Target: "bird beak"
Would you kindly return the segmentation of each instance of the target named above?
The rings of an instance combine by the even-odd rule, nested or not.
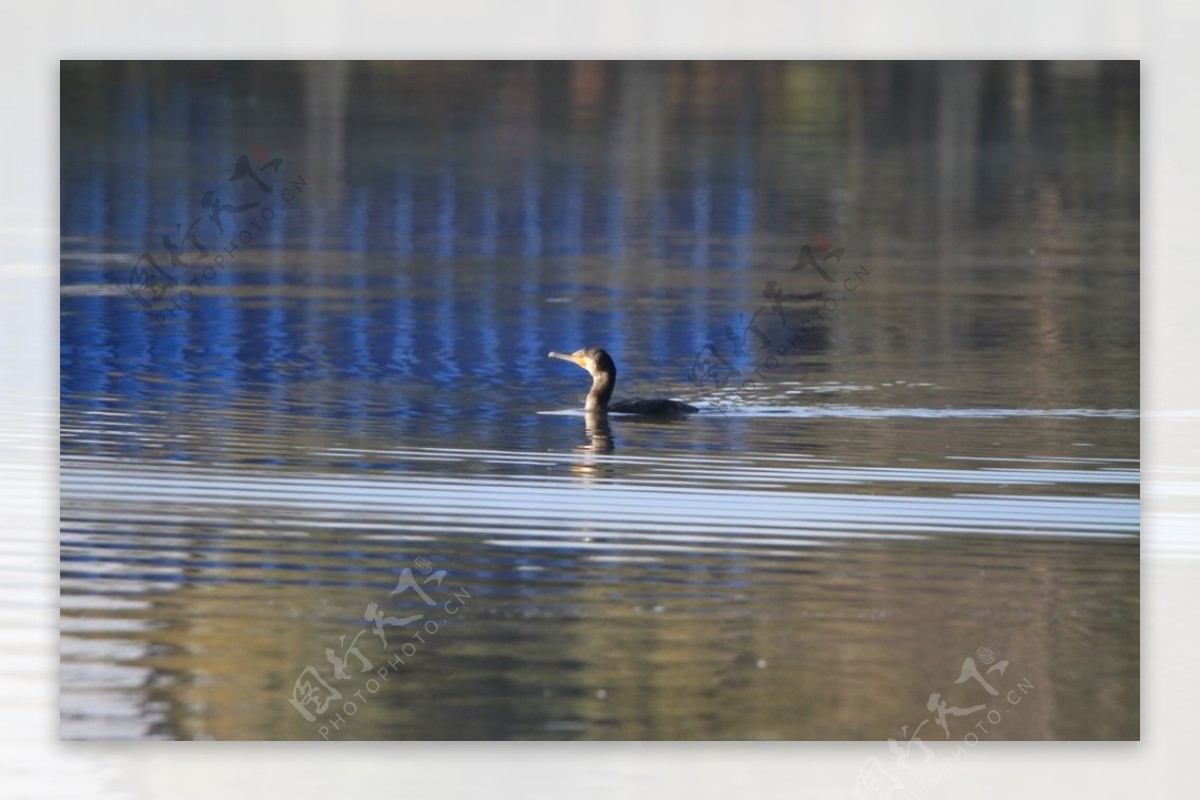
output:
[[[587,369],[583,357],[573,354],[569,354],[552,351],[548,353],[548,357],[560,359],[571,362],[578,366]]]

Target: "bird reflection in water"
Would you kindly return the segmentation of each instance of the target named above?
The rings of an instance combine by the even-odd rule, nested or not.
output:
[[[570,472],[587,478],[608,477],[615,475],[614,465],[610,460],[594,458],[614,453],[615,448],[613,435],[606,414],[588,410],[585,414],[585,430],[587,441],[572,448],[575,453],[580,454],[581,458],[570,465]]]

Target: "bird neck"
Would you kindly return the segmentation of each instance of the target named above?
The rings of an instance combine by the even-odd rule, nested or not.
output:
[[[616,377],[615,373],[599,372],[593,376],[593,385],[587,396],[585,407],[585,411],[606,411],[609,400],[614,390]]]

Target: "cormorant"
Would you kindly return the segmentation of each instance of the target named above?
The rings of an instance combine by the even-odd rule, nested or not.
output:
[[[698,408],[682,402],[668,399],[635,399],[609,403],[616,381],[616,366],[610,355],[601,348],[591,347],[578,350],[569,354],[552,351],[547,356],[571,362],[588,371],[594,381],[587,397],[584,410],[601,414],[609,412],[658,417],[674,417],[699,412]]]

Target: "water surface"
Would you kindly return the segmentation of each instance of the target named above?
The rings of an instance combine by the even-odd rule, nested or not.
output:
[[[1137,64],[776,64],[63,65],[61,384],[61,733],[64,738],[375,739],[905,739],[960,739],[990,712],[1003,717],[985,739],[1137,739],[1139,730],[1139,148]],[[587,375],[545,352],[601,344],[620,365],[617,397],[667,393],[703,407],[700,415],[668,424],[616,417],[598,429],[580,413]],[[128,292],[131,271],[145,252],[178,284],[162,295]],[[973,713],[936,720],[929,696]],[[805,245],[833,280],[797,263]],[[969,658],[983,679],[955,683]],[[243,154],[266,190],[235,167]]]

